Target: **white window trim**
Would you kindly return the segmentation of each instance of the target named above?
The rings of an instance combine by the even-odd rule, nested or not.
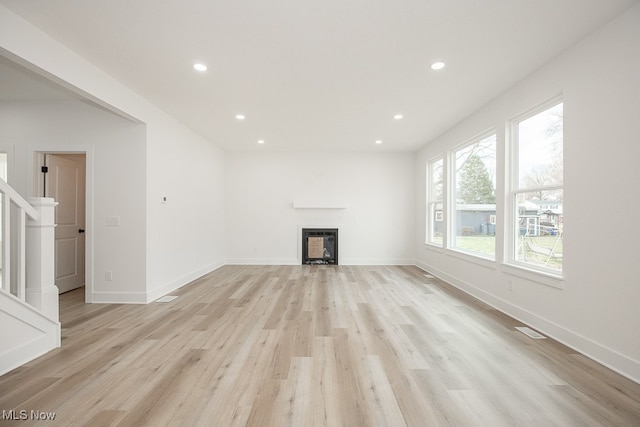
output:
[[[446,187],[445,198],[448,202],[444,205],[446,210],[445,220],[447,220],[446,235],[445,239],[447,243],[445,248],[459,254],[464,254],[484,260],[497,261],[498,247],[498,242],[496,238],[493,256],[483,253],[464,249],[456,246],[456,223],[455,218],[450,218],[449,213],[455,214],[456,210],[456,192],[457,184],[455,167],[456,161],[456,152],[491,136],[495,136],[496,152],[496,168],[498,160],[499,142],[498,133],[495,128],[491,128],[468,139],[450,149],[446,158],[445,169],[449,169],[445,182],[452,185]],[[498,201],[499,194],[497,190],[498,182],[496,182],[496,217],[497,217]]]
[[[517,194],[531,192],[564,189],[564,185],[554,185],[524,188],[519,188],[519,167],[519,123],[564,102],[564,98],[562,94],[543,102],[510,119],[507,123],[507,147],[510,155],[505,157],[508,161],[507,167],[508,171],[508,179],[505,188],[506,207],[505,230],[505,246],[503,264],[503,268],[506,273],[551,286],[556,288],[563,289],[563,282],[565,277],[564,268],[560,271],[522,262],[516,259],[516,237],[519,233],[519,225],[517,221]]]
[[[446,209],[446,192],[447,187],[446,170],[447,166],[444,155],[439,155],[428,161],[426,169],[427,179],[426,197],[427,201],[425,244],[441,249],[446,247],[446,226],[447,222]],[[433,176],[434,164],[438,162],[442,162],[443,175],[442,184],[442,200],[437,200],[433,198],[434,194]],[[442,243],[434,242],[433,230],[435,227],[435,222],[441,222],[441,226],[443,230]],[[442,221],[436,221],[434,206],[438,204],[442,205],[441,213],[442,217]]]

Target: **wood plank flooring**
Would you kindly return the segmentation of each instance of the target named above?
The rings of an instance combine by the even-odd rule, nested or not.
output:
[[[0,425],[141,426],[618,426],[640,426],[640,385],[624,378],[551,339],[534,340],[513,329],[521,324],[411,266],[226,266],[173,293],[180,297],[171,302],[145,305],[84,305],[82,289],[62,295],[60,302],[63,337],[62,347],[0,378],[0,410],[19,416],[21,411],[55,412],[55,421],[0,421]]]

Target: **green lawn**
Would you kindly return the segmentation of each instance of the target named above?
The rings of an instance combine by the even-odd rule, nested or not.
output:
[[[518,260],[532,264],[558,270],[562,270],[562,256],[563,250],[562,239],[558,239],[558,236],[541,236],[533,237],[528,235],[525,239],[526,244],[525,246],[526,250],[524,254],[522,252],[522,237],[518,241]],[[456,236],[456,248],[470,251],[491,256],[495,256],[495,236],[479,235],[471,236]],[[547,250],[553,249],[553,256],[549,257]]]
[[[495,254],[495,236],[483,235],[474,235],[470,236],[456,236],[456,248],[475,252],[492,256],[496,255]]]
[[[547,267],[552,269],[561,270],[562,266],[563,243],[562,239],[557,236],[547,235],[549,236],[527,236],[518,240],[518,260],[533,264]],[[523,254],[523,245],[525,250]]]

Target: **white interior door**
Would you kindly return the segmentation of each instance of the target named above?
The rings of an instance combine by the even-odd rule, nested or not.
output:
[[[55,221],[57,225],[55,231],[55,283],[61,293],[83,286],[85,282],[85,154],[45,154],[45,161],[48,171],[45,175],[44,182],[46,197],[52,197],[59,203],[55,211]]]

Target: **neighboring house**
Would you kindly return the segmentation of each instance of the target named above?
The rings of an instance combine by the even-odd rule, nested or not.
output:
[[[554,235],[560,233],[563,221],[562,203],[557,201],[541,200],[532,200],[522,203],[519,207],[519,217],[520,231],[521,235],[527,235],[536,236],[549,234]]]
[[[456,207],[456,223],[458,235],[476,235],[480,234],[487,235],[495,235],[496,213],[496,204],[458,204]]]
[[[520,205],[518,216],[522,234],[536,235],[547,234],[556,234],[562,223],[562,203],[555,201],[537,201],[527,201]],[[496,204],[457,204],[456,209],[456,223],[458,235],[495,235],[496,215]],[[435,230],[442,233],[442,219],[436,223]]]

